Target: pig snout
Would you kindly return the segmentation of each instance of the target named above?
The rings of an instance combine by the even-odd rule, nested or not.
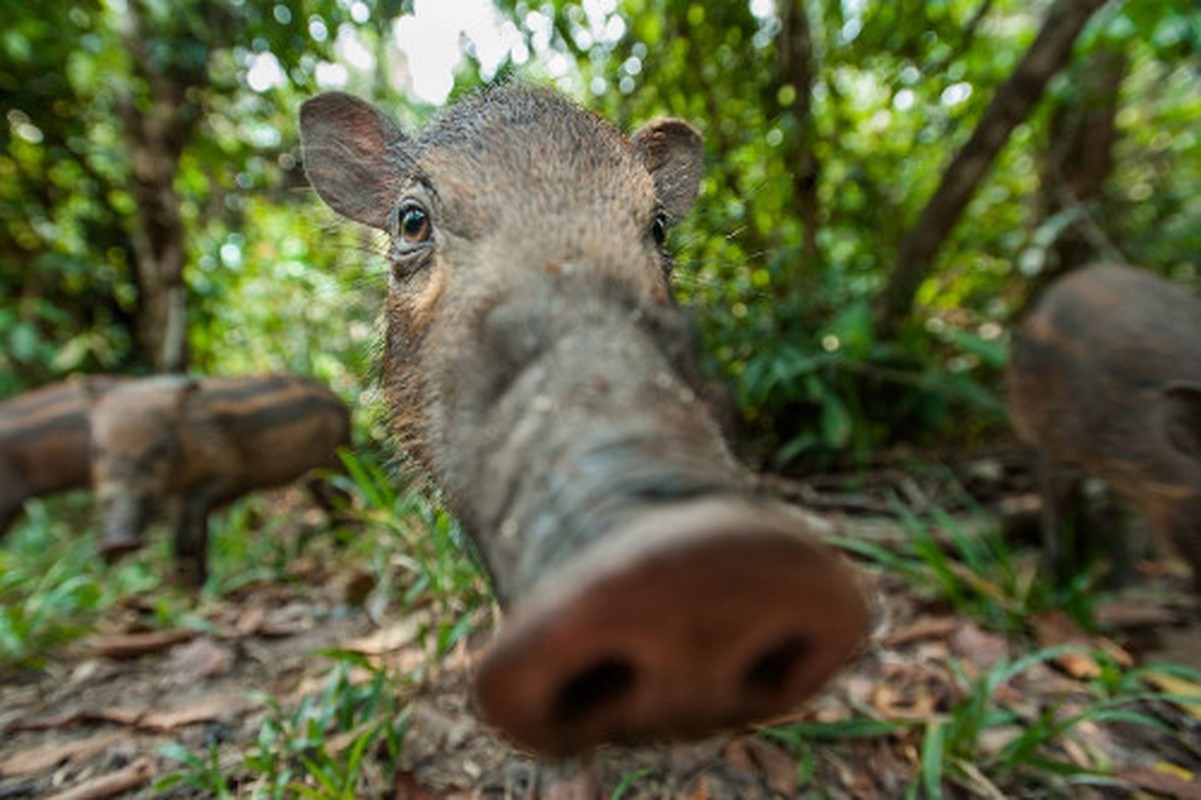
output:
[[[128,492],[121,491],[114,493],[101,492],[100,496],[103,524],[103,530],[100,545],[100,554],[108,561],[114,561],[123,555],[140,549],[143,545],[142,532],[147,525],[151,516],[151,504],[148,498]]]
[[[751,494],[687,379],[690,368],[674,362],[682,323],[673,312],[644,309],[637,313],[577,301],[570,328],[544,322],[545,340],[527,348],[515,378],[499,393],[464,405],[490,408],[493,436],[471,486],[481,486],[466,509],[475,529],[496,532],[481,541],[499,596],[510,608],[501,633],[480,667],[475,692],[483,715],[517,742],[540,752],[566,754],[608,742],[636,743],[693,737],[786,713],[816,691],[856,649],[866,630],[867,609],[852,572],[791,514]],[[540,315],[518,303],[510,310],[528,334]]]
[[[570,753],[605,742],[634,743],[693,736],[786,713],[815,691],[836,671],[862,640],[867,610],[850,572],[831,552],[815,543],[792,516],[732,497],[699,499],[649,510],[561,569],[555,577],[538,585],[515,607],[478,671],[476,696],[484,716],[521,744],[549,753]]]

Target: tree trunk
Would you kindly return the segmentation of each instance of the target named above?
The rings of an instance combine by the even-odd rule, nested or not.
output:
[[[938,252],[963,213],[971,197],[1016,126],[1026,119],[1053,76],[1069,61],[1074,42],[1095,11],[1105,4],[1106,0],[1055,0],[1037,37],[1011,76],[999,88],[968,141],[954,156],[939,185],[921,213],[917,222],[903,241],[887,285],[878,300],[875,317],[879,333],[884,339],[893,338],[911,311],[917,289],[930,272]]]
[[[196,102],[189,98],[189,89],[204,84],[204,65],[193,65],[181,70],[151,54],[150,35],[143,28],[144,13],[139,0],[126,4],[124,39],[133,64],[134,79],[143,81],[150,92],[140,107],[132,84],[121,101],[121,118],[131,169],[131,191],[137,208],[134,221],[133,240],[140,296],[136,329],[139,347],[156,372],[181,372],[187,369],[186,325],[187,292],[183,276],[186,257],[185,233],[174,185],[182,152],[201,114]]]
[[[1051,117],[1047,152],[1040,187],[1040,217],[1045,222],[1060,214],[1066,215],[1067,221],[1050,245],[1046,265],[1035,282],[1040,285],[1096,257],[1099,251],[1110,250],[1097,223],[1097,212],[1105,182],[1112,168],[1119,94],[1127,66],[1125,54],[1114,45],[1097,50],[1082,66],[1079,77],[1080,91],[1058,104]]]
[[[796,91],[792,111],[796,121],[796,134],[791,150],[791,179],[794,204],[803,227],[802,253],[804,262],[801,276],[813,276],[822,267],[817,238],[820,212],[818,192],[819,164],[815,152],[816,137],[812,108],[812,97],[815,72],[811,29],[803,0],[792,0],[784,5],[780,17],[781,27],[778,37],[779,68],[773,85],[777,98],[780,88],[790,86]]]

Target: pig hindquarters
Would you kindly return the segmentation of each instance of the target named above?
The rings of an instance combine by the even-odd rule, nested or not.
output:
[[[90,478],[88,418],[89,397],[102,394],[122,380],[114,376],[98,375],[72,379],[30,391],[0,403],[0,538],[8,531],[27,499],[53,493],[87,486]]]

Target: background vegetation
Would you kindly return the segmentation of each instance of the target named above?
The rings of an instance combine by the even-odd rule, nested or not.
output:
[[[372,402],[384,269],[372,235],[336,221],[308,190],[298,158],[297,106],[322,88],[343,88],[391,107],[405,126],[418,126],[445,100],[510,77],[554,85],[628,129],[662,113],[692,119],[706,134],[706,174],[696,210],[671,236],[679,298],[695,317],[711,374],[729,383],[742,416],[738,445],[757,465],[796,472],[866,465],[902,445],[929,453],[968,449],[1007,434],[997,392],[1010,324],[1048,279],[1095,257],[1129,260],[1201,290],[1201,14],[1193,0],[758,0],[701,3],[682,0],[86,0],[0,4],[0,400],[73,373],[181,370],[217,375],[286,370],[324,379],[357,408],[360,442],[385,438]],[[166,542],[115,568],[101,564],[86,536],[91,506],[79,497],[35,503],[0,550],[0,673],[46,664],[47,654],[108,615],[139,610],[138,625],[206,630],[226,599],[278,582],[308,599],[317,580],[297,564],[358,565],[376,618],[429,612],[428,650],[439,659],[488,626],[493,609],[450,516],[391,475],[368,447],[349,459],[347,485],[364,528],[317,538],[260,495],[238,504],[215,523],[215,576],[199,599],[171,591]],[[1031,649],[1035,615],[1063,607],[1087,625],[1098,597],[1085,576],[1064,595],[1050,595],[998,537],[972,538],[943,517],[909,521],[913,540],[897,548],[841,541],[869,573],[904,582],[892,604],[949,610],[1022,648],[975,675],[955,670],[938,711],[898,720],[870,715],[766,730],[803,761],[793,783],[812,787],[822,741],[869,741],[904,753],[904,769],[886,769],[910,796],[940,797],[944,784],[985,796],[1055,794],[1110,776],[1104,757],[1077,759],[1068,744],[1077,730],[1112,721],[1158,730],[1165,725],[1127,709],[1148,699],[1143,671],[1099,655],[1076,707],[1038,670],[1064,648]],[[179,768],[157,784],[219,796],[358,796],[392,782],[410,694],[426,669],[351,681],[363,659],[342,652],[323,690],[294,709],[275,703],[252,743],[176,742],[158,754]],[[410,26],[439,7],[458,22],[434,35]],[[614,798],[644,778],[644,769],[622,780]]]
[[[863,461],[891,442],[973,441],[1001,429],[995,387],[1008,325],[1044,279],[1089,257],[1121,257],[1196,285],[1201,247],[1201,97],[1197,79],[1201,18],[1190,0],[1020,2],[992,0],[695,3],[678,0],[601,0],[531,3],[502,0],[461,36],[451,96],[511,75],[555,85],[627,127],[664,112],[692,119],[706,132],[707,174],[697,210],[674,236],[679,293],[695,313],[713,372],[731,380],[745,419],[743,443],[768,466],[806,467]],[[5,2],[7,24],[0,43],[0,397],[79,371],[143,372],[184,367],[210,374],[286,369],[318,375],[352,398],[369,382],[382,280],[371,239],[334,222],[307,190],[297,156],[296,107],[322,87],[339,86],[389,104],[405,124],[418,124],[436,105],[411,91],[422,54],[393,35],[415,10],[402,0],[87,1],[72,4]],[[1041,94],[1028,82],[1016,88],[1028,104],[966,205],[902,280],[902,263],[931,224],[927,204],[948,179],[951,157],[990,124],[987,107],[1003,92],[1045,22],[1070,13],[1086,24]]]

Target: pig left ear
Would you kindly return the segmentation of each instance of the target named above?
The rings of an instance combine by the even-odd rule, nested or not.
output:
[[[1161,428],[1166,439],[1173,448],[1195,460],[1201,462],[1201,382],[1193,381],[1173,381],[1164,388],[1162,398],[1160,416]]]
[[[387,231],[397,192],[407,172],[406,150],[408,140],[393,120],[368,102],[343,92],[325,92],[304,102],[299,110],[302,158],[307,177],[319,196],[334,210],[353,220]]]
[[[687,122],[672,118],[663,118],[651,122],[634,132],[631,141],[643,164],[653,178],[658,198],[669,224],[675,224],[686,214],[696,197],[702,172],[703,152],[703,140],[701,134]]]

